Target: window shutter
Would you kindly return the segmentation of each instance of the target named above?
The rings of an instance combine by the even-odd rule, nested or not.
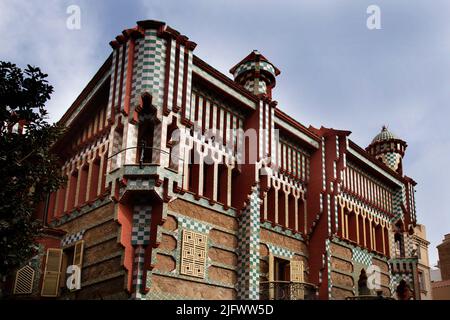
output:
[[[274,281],[274,257],[272,253],[269,253],[269,277],[268,277],[270,282]]]
[[[76,242],[74,248],[73,265],[76,265],[81,268],[82,266],[83,258],[84,244],[84,240],[83,240]]]
[[[62,249],[55,249],[47,249],[46,261],[45,268],[44,276],[41,293],[41,296],[46,297],[55,297],[58,295],[59,289],[60,272],[62,260],[62,253],[63,255]]]
[[[304,282],[304,268],[303,261],[295,260],[291,260],[290,263],[290,280],[293,282]]]
[[[22,294],[31,294],[33,289],[33,284],[34,280],[35,272],[31,267],[27,265],[18,270],[16,274],[15,282],[13,292],[13,294],[17,295]]]

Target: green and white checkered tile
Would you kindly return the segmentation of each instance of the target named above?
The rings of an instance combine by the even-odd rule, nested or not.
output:
[[[134,207],[133,214],[132,237],[132,245],[146,245],[149,243],[150,237],[151,217],[152,207],[148,205],[136,205]]]
[[[274,256],[283,257],[291,259],[294,255],[295,253],[292,251],[286,248],[281,247],[268,243],[266,243],[267,247],[269,248],[269,252],[273,254]]]
[[[256,68],[256,63],[254,62],[246,62],[238,67],[235,71],[234,76],[235,78],[242,73]]]
[[[198,221],[198,220],[191,219],[186,217],[187,216],[178,215],[177,217],[178,221],[182,228],[188,229],[202,233],[206,234],[210,231],[212,227],[210,224]]]
[[[326,251],[326,257],[327,269],[328,289],[328,298],[331,299],[332,297],[332,285],[333,287],[331,276],[331,249],[330,240],[328,239],[327,238],[325,243]]]
[[[69,234],[64,237],[61,241],[61,247],[69,246],[70,245],[78,241],[82,240],[85,232],[85,230],[82,230],[78,232],[73,234]]]
[[[260,69],[263,70],[270,72],[272,75],[276,76],[274,67],[269,63],[267,62],[261,61],[260,64]]]
[[[238,241],[239,239],[238,252],[238,263],[239,267],[237,287],[239,299],[249,299],[254,300],[259,299],[259,254],[260,232],[260,211],[259,186],[253,188],[246,208],[240,217],[239,224]]]
[[[365,250],[358,247],[353,247],[352,250],[353,255],[352,255],[354,263],[355,262],[360,263],[368,266],[372,265],[372,255],[368,252]]]
[[[395,294],[395,291],[401,280],[405,280],[408,285],[409,285],[411,289],[414,289],[414,283],[413,276],[411,273],[407,273],[397,274],[397,273],[392,276],[393,281],[392,282],[392,286],[393,290],[392,294]]]

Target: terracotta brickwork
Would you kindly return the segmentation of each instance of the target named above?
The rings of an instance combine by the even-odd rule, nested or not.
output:
[[[179,279],[156,275],[152,276],[152,286],[150,290],[156,297],[178,299],[188,298],[193,299],[235,299],[236,295],[234,289],[225,288]]]
[[[40,205],[39,215],[49,224],[50,235],[40,239],[41,251],[34,270],[51,297],[90,298],[172,299],[250,299],[273,298],[267,288],[283,280],[289,289],[301,285],[308,289],[307,299],[343,299],[358,296],[358,281],[362,270],[379,269],[381,289],[386,296],[392,296],[400,280],[408,281],[418,300],[418,258],[414,256],[414,227],[417,223],[414,180],[404,174],[403,161],[407,144],[384,127],[365,150],[350,139],[351,131],[305,126],[282,111],[273,95],[280,70],[256,49],[230,69],[232,80],[193,54],[196,44],[163,22],[146,20],[123,32],[111,42],[112,53],[59,122],[68,128],[63,138],[53,148],[62,160],[61,174],[68,176],[68,182],[48,198],[48,206]],[[82,289],[67,293],[55,281],[42,279],[48,249],[62,259],[71,259],[82,266]],[[71,258],[71,248],[77,246],[77,258]],[[289,298],[306,299],[305,294]]]

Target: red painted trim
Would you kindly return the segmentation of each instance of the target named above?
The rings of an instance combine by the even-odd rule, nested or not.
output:
[[[167,42],[166,47],[165,69],[164,89],[163,98],[163,111],[164,115],[168,115],[169,114],[168,105],[168,92],[169,88],[170,68],[171,48],[172,42],[171,44],[170,38]]]
[[[122,57],[120,75],[119,89],[118,100],[118,105],[116,106],[116,110],[120,112],[123,111],[119,109],[121,109],[122,105],[121,106],[122,98],[123,85],[124,77],[125,62],[126,48],[126,44],[123,44],[122,47]]]
[[[378,160],[371,155],[351,140],[349,140],[349,146],[350,146],[362,156],[374,164],[382,170],[390,174],[402,182],[406,181],[404,177],[390,168],[381,161]],[[352,159],[354,160],[361,164],[367,169],[374,172],[377,176],[381,176],[377,172],[362,162],[357,160],[358,159]],[[385,180],[390,180],[383,176],[384,181]],[[348,153],[347,156],[351,156]]]
[[[178,87],[179,73],[180,53],[180,45],[178,41],[177,40],[175,51],[175,62],[173,91],[172,110],[176,111],[175,112],[179,110],[177,103],[178,93]]]
[[[128,55],[127,77],[126,89],[125,96],[123,114],[127,116],[129,114],[130,108],[131,95],[133,75],[134,62],[135,44],[135,39],[131,38],[129,42]]]
[[[184,56],[184,63],[183,78],[182,99],[181,103],[182,115],[182,119],[185,119],[186,103],[186,99],[191,99],[190,95],[188,98],[187,93],[187,80],[189,69],[189,48],[185,47]]]
[[[294,127],[298,130],[305,134],[312,139],[318,142],[322,141],[321,140],[317,134],[313,132],[291,117],[279,109],[277,107],[275,110],[275,117],[277,117],[281,120]]]

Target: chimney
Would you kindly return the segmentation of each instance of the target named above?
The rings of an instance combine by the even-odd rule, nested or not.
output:
[[[260,53],[256,50],[253,50],[250,54],[232,68],[230,70],[234,77],[234,81],[238,83],[253,94],[265,96],[271,99],[272,97],[272,90],[276,84],[276,76],[280,74],[279,70]]]

